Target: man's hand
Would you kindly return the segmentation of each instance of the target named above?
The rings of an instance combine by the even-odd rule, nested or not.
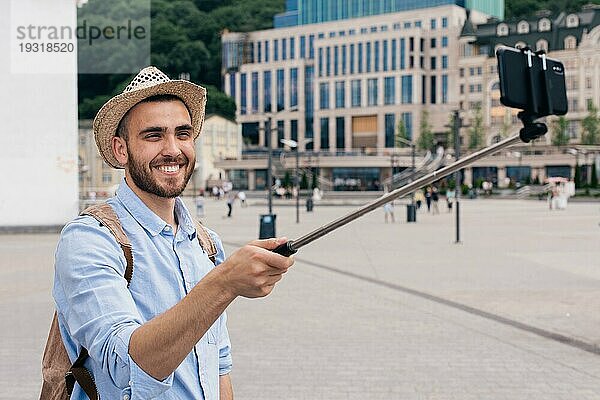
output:
[[[226,260],[218,266],[224,275],[227,286],[234,296],[240,296],[252,298],[267,296],[272,291],[275,284],[281,279],[283,274],[293,265],[294,261],[292,257],[285,257],[270,251],[280,245],[287,242],[287,238],[274,238],[263,240],[256,240],[249,243],[236,251]]]

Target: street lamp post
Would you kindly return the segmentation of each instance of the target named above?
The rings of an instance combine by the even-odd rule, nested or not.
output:
[[[267,192],[268,202],[268,212],[270,216],[272,213],[272,144],[271,146],[272,126],[271,128],[272,119],[269,117],[267,121],[269,126],[265,129],[266,137],[266,145],[268,153],[267,175],[267,179],[266,186],[268,193]]]
[[[461,191],[460,170],[455,171],[455,194],[456,216],[456,238],[455,243],[458,244],[460,243],[460,197]],[[454,111],[453,119],[454,141],[455,159],[458,161],[460,157],[460,129],[462,122],[458,111]]]
[[[296,223],[299,223],[299,212],[300,204],[299,206],[300,195],[300,191],[299,168],[299,146],[298,142],[290,139],[281,139],[280,142],[289,147],[295,149],[296,155],[296,166],[295,175],[296,197]],[[309,143],[314,139],[305,139],[304,143],[305,145]]]

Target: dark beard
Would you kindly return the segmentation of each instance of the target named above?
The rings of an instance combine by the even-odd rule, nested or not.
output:
[[[163,157],[155,159],[148,166],[136,159],[134,155],[130,152],[128,165],[130,174],[133,181],[137,187],[145,192],[150,193],[163,198],[173,198],[177,197],[183,192],[193,173],[194,169],[188,167],[195,164],[195,159],[190,163],[187,157],[182,154],[177,157]],[[151,169],[153,165],[169,162],[176,162],[179,164],[185,163],[181,168],[189,168],[181,185],[179,186],[169,185],[165,187],[161,186],[152,175]]]

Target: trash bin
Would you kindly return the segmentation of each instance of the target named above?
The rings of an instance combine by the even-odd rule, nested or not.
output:
[[[276,214],[266,214],[264,215],[260,215],[260,222],[259,239],[264,239],[271,238],[275,237],[276,233],[275,221],[276,221]]]
[[[408,204],[407,207],[407,222],[416,222],[416,205],[414,204]]]
[[[314,203],[311,197],[309,197],[306,202],[306,211],[308,212],[312,212],[313,210]]]

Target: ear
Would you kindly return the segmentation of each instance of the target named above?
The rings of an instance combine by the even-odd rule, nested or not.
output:
[[[127,164],[128,158],[128,154],[127,147],[125,139],[121,138],[122,137],[113,136],[111,143],[113,153],[118,162],[123,165]]]

